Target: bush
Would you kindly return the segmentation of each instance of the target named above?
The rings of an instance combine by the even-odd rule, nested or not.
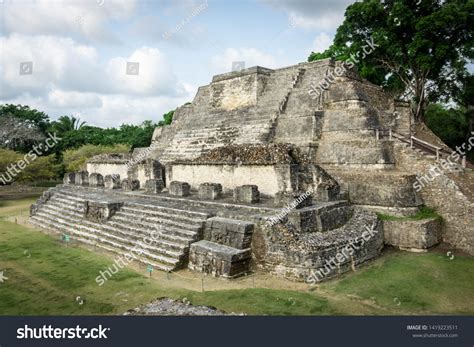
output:
[[[119,144],[111,146],[95,145],[89,145],[84,145],[77,149],[71,150],[66,150],[63,154],[63,163],[67,172],[73,172],[83,170],[85,170],[87,160],[98,154],[125,153],[130,152],[130,145],[123,144]]]
[[[54,155],[44,156],[34,158],[30,156],[10,150],[4,149],[0,149],[0,176],[3,174],[6,182],[10,181],[10,176],[6,174],[8,168],[26,158],[28,162],[23,170],[18,169],[19,173],[15,173],[15,170],[11,169],[10,172],[15,174],[15,177],[13,177],[12,181],[24,182],[28,181],[43,180],[49,180],[57,178],[61,175],[62,169],[62,165],[59,163]]]
[[[468,138],[469,132],[469,123],[468,121],[467,110],[460,108],[445,108],[438,104],[432,104],[427,107],[425,118],[427,126],[450,147],[453,148],[458,145],[460,145]]]

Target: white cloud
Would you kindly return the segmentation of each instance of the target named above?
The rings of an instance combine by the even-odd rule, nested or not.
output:
[[[89,108],[97,108],[102,106],[102,101],[100,96],[94,93],[84,93],[72,91],[65,91],[57,89],[51,91],[48,96],[48,100],[49,104],[54,105],[59,108],[70,108],[74,109]]]
[[[33,37],[14,34],[8,37],[0,37],[0,46],[3,52],[0,58],[1,71],[0,80],[1,85],[0,98],[6,99],[11,98],[23,93],[29,93],[33,95],[46,95],[54,86],[59,86],[63,89],[83,90],[92,85],[97,88],[94,79],[99,69],[97,53],[94,48],[75,43],[72,39],[47,36]],[[29,75],[20,75],[19,71],[21,62],[33,62],[33,73]]]
[[[49,36],[39,36],[35,37],[19,35],[12,35],[8,38],[0,37],[0,45],[4,52],[1,58],[1,82],[0,98],[9,99],[24,93],[28,93],[34,96],[46,95],[53,90],[58,89],[67,91],[96,92],[107,94],[161,95],[178,96],[185,92],[184,88],[178,81],[169,62],[161,52],[155,48],[143,47],[136,50],[126,57],[116,57],[102,64],[94,47],[77,44],[72,39]],[[29,75],[19,75],[20,63],[29,61],[33,62],[33,73]],[[126,75],[126,68],[127,62],[138,62],[140,66],[139,75]]]
[[[0,15],[4,20],[3,29],[6,34],[14,33],[36,35],[66,35],[77,34],[90,40],[101,42],[116,42],[119,40],[113,32],[107,29],[106,23],[108,20],[123,19],[132,15],[136,4],[136,0],[86,0],[74,1],[60,0],[56,1],[46,0],[38,0],[34,1],[30,0],[10,0],[1,5]]]
[[[48,113],[53,118],[66,114],[75,114],[90,124],[105,126],[116,126],[121,123],[138,123],[146,119],[159,120],[162,114],[191,99],[197,88],[179,82],[166,56],[158,48],[142,47],[127,55],[115,57],[103,62],[99,57],[99,52],[93,47],[79,44],[69,38],[49,36],[27,36],[14,34],[7,37],[0,37],[0,45],[3,53],[0,57],[0,103],[26,104]],[[20,75],[20,62],[33,61],[33,73],[29,75]],[[127,75],[126,70],[126,62],[138,62],[140,66],[138,75]]]
[[[270,55],[260,51],[254,48],[227,48],[223,53],[215,55],[211,60],[212,64],[212,68],[214,69],[215,73],[221,73],[230,72],[232,68],[232,62],[237,61],[245,61],[245,67],[248,68],[254,66],[260,66],[268,68],[276,68],[277,64],[274,58]]]
[[[319,52],[321,53],[331,46],[333,40],[331,38],[327,33],[323,32],[322,32],[314,39],[312,50],[315,52]]]
[[[184,92],[184,87],[178,83],[177,79],[172,70],[171,66],[159,49],[147,47],[143,47],[135,51],[128,58],[120,57],[114,58],[108,63],[107,70],[107,74],[110,79],[111,85],[110,87],[118,93],[138,94],[147,95],[182,95]],[[138,75],[130,75],[126,73],[126,68],[127,62],[139,62],[139,71]]]
[[[284,10],[288,15],[292,25],[306,29],[312,29],[328,31],[335,31],[340,24],[342,24],[344,17],[344,13],[347,6],[354,2],[353,0],[320,0],[316,1],[312,0],[261,0],[264,2],[276,8]]]

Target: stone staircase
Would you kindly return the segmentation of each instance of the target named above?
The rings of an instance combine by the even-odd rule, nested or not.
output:
[[[216,109],[211,106],[211,96],[208,86],[201,88],[198,92],[192,106],[193,117],[188,117],[172,125],[175,129],[173,138],[168,140],[162,151],[156,151],[155,156],[162,162],[168,162],[178,159],[182,160],[193,159],[213,148],[231,144],[259,144],[268,142],[274,130],[276,121],[280,113],[284,112],[291,93],[297,86],[305,72],[304,68],[294,68],[277,70],[269,76],[264,89],[257,97],[258,101],[256,106],[249,107],[242,109],[225,111]],[[275,98],[281,101],[278,105],[274,103]]]
[[[300,67],[295,71],[291,92],[286,97],[280,107],[281,111],[278,118],[278,123],[275,130],[275,134],[273,141],[279,143],[294,143],[304,150],[308,150],[310,155],[317,146],[317,142],[320,136],[323,112],[318,111],[318,101],[313,99],[309,93],[313,84],[316,84],[324,78],[325,66],[312,69],[308,69]]]
[[[126,201],[122,208],[105,223],[94,222],[84,218],[85,201],[89,199],[58,188],[53,194],[51,198],[45,203],[31,216],[30,221],[35,226],[62,234],[69,235],[73,240],[111,252],[121,255],[130,254],[135,247],[140,250],[139,261],[160,270],[169,271],[181,268],[187,265],[190,244],[200,239],[205,220],[209,217],[206,213],[185,210],[130,201]],[[146,238],[153,237],[154,242],[145,242]]]
[[[413,153],[409,157],[414,160],[419,160],[419,156],[429,160],[433,161],[433,165],[437,165],[437,158],[435,152],[423,146],[421,146],[416,142],[410,143],[410,139],[405,137],[401,134],[393,132],[393,137],[400,145],[407,149],[411,149]],[[451,161],[446,161],[447,170],[451,173],[457,174],[461,174],[467,171],[472,171],[472,165],[467,161],[465,169],[459,162]],[[451,153],[445,150],[440,150],[440,159],[445,159],[451,155]]]
[[[195,158],[209,150],[226,144],[239,143],[262,143],[263,138],[269,127],[269,117],[265,115],[257,114],[254,110],[249,112],[244,116],[238,112],[231,112],[224,117],[219,113],[214,112],[206,114],[201,114],[194,119],[194,124],[183,124],[172,140],[170,145],[165,149],[160,157],[160,161],[165,162],[180,159],[191,159]]]

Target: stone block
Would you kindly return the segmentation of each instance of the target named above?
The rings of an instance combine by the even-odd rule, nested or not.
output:
[[[215,200],[221,198],[222,194],[222,185],[217,183],[201,183],[199,187],[199,198],[202,200]]]
[[[80,171],[75,174],[75,184],[78,185],[85,186],[89,185],[89,175],[87,171]]]
[[[90,221],[95,222],[103,223],[110,219],[121,207],[123,204],[123,202],[107,201],[89,201],[85,200],[84,203],[84,213],[83,211],[84,218]]]
[[[190,186],[187,182],[173,181],[170,184],[170,186],[169,191],[170,195],[179,196],[188,196],[190,193]]]
[[[352,217],[353,209],[350,205],[342,204],[339,206],[326,206],[322,207],[316,206],[312,206],[301,209],[292,210],[288,215],[288,223],[289,221],[298,232],[323,232],[335,229],[343,226]]]
[[[439,243],[441,236],[441,221],[437,218],[430,218],[432,219],[418,220],[383,220],[384,228],[384,240],[386,244],[401,248],[401,249],[415,251],[423,251]]]
[[[63,183],[66,185],[70,185],[75,184],[75,173],[71,172],[70,173],[66,173],[64,176]]]
[[[145,191],[150,194],[156,194],[160,193],[163,189],[164,187],[164,183],[162,179],[161,178],[159,179],[150,179],[145,182]]]
[[[280,192],[275,195],[274,201],[275,205],[288,207],[292,209],[299,209],[313,205],[312,204],[312,197],[309,192],[297,191],[291,192]]]
[[[237,187],[234,189],[233,196],[234,202],[238,202],[251,204],[259,202],[260,196],[258,189],[258,186],[254,185],[245,185]]]
[[[246,221],[224,218],[218,217],[214,217],[207,220],[204,235],[204,239],[209,241],[239,249],[249,248],[251,243],[252,236],[254,229],[254,224]]]
[[[131,165],[127,172],[127,177],[132,179],[141,181],[142,185],[144,185],[148,179],[163,179],[164,175],[164,168],[162,164],[156,160],[148,158],[144,158],[144,155],[149,155],[149,150],[143,150],[135,155],[130,163]],[[144,188],[143,186],[140,188]]]
[[[89,185],[95,187],[103,187],[104,185],[104,179],[102,175],[98,173],[91,173],[89,177]]]
[[[121,183],[122,189],[126,191],[134,191],[139,190],[140,186],[140,184],[139,180],[128,178],[126,178],[121,181]]]
[[[104,185],[106,189],[119,189],[121,186],[120,175],[106,175],[104,179]]]
[[[192,270],[198,271],[212,275],[216,277],[233,278],[249,272],[251,257],[251,250],[247,249],[241,250],[204,240],[191,244],[189,258],[189,263],[188,267]]]

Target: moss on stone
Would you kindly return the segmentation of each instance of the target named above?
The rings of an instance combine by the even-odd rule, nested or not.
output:
[[[442,218],[435,210],[425,206],[423,206],[415,215],[411,216],[402,216],[404,217],[390,215],[382,213],[377,213],[378,217],[382,220],[391,221],[414,221],[434,218],[438,219],[442,221]]]

